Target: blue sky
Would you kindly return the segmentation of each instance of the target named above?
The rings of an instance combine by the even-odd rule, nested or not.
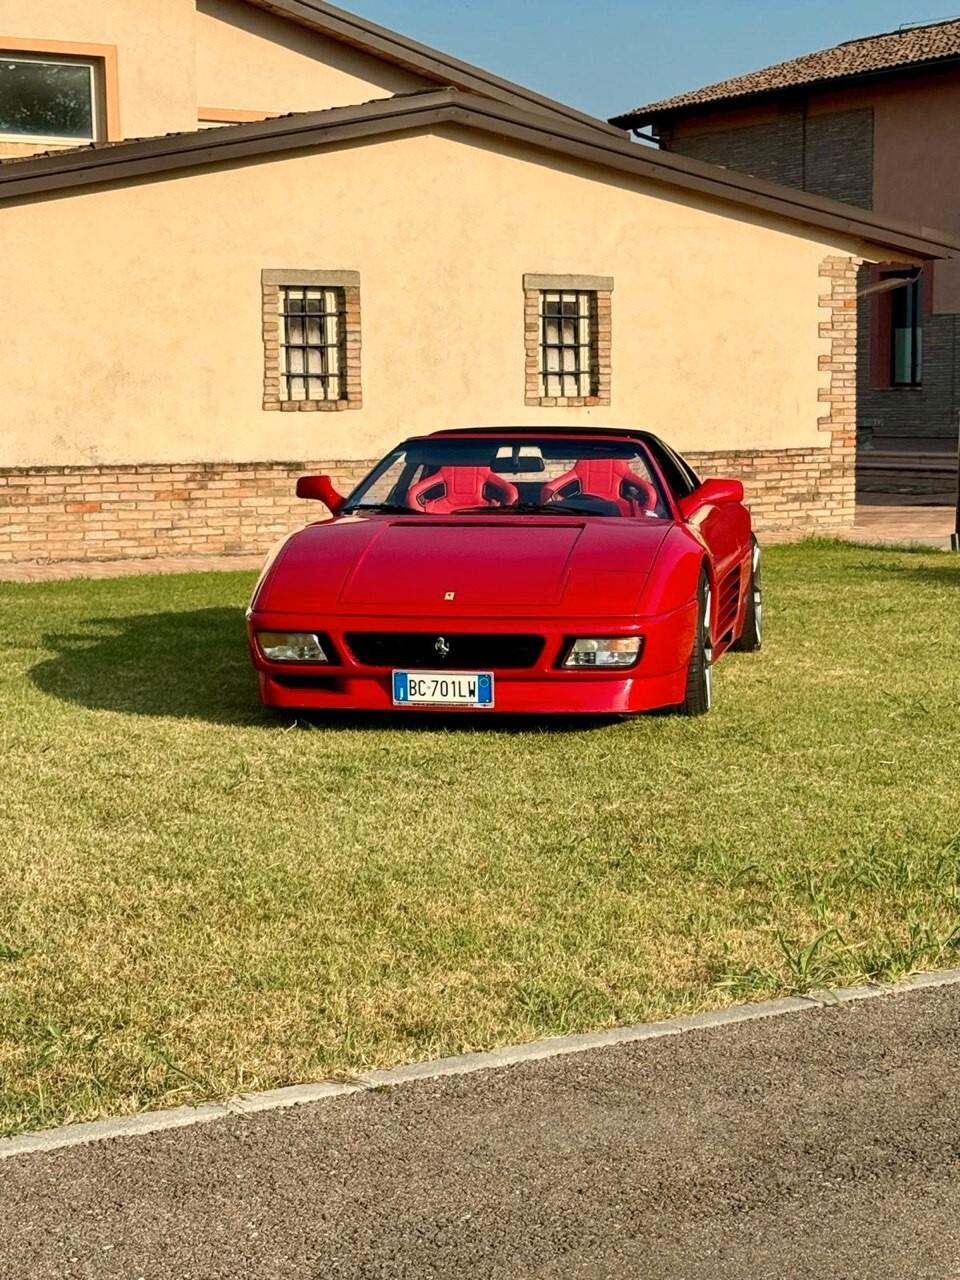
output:
[[[784,0],[338,0],[345,8],[605,118],[634,106],[860,36],[894,29],[904,23],[927,22],[955,16],[960,10],[957,0]]]

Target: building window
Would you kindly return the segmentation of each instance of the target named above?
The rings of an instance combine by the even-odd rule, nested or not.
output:
[[[268,410],[335,410],[362,408],[360,384],[360,294],[358,273],[311,270],[269,270],[262,273],[263,330],[265,362],[263,407]]]
[[[0,53],[0,137],[15,141],[46,140],[68,143],[93,142],[101,137],[97,64],[94,60],[66,59],[49,56]]]
[[[335,401],[340,399],[346,359],[345,346],[345,291],[338,287],[328,288],[290,287],[281,287],[281,400]]]
[[[540,390],[543,397],[588,397],[597,395],[599,376],[596,342],[597,320],[597,296],[595,291],[559,291],[541,291],[541,335]]]
[[[526,404],[548,407],[587,407],[610,404],[611,362],[611,305],[613,280],[608,277],[531,275],[524,276],[526,352]]]
[[[892,290],[890,294],[890,384],[895,387],[915,387],[922,384],[922,305],[921,282],[917,279],[899,288]]]

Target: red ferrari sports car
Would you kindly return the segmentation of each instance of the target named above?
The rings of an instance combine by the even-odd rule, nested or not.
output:
[[[281,708],[620,714],[669,707],[691,717],[711,708],[713,663],[726,650],[760,648],[762,614],[759,550],[739,480],[700,479],[679,455],[647,432],[590,428],[452,429],[407,440],[389,453],[345,499],[324,475],[300,478],[297,495],[323,501],[332,515],[289,536],[268,560],[248,610],[249,642],[264,704]]]

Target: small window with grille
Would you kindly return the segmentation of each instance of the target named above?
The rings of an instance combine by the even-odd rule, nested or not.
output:
[[[281,292],[282,339],[281,346],[281,396],[287,401],[335,401],[342,398],[345,357],[345,301],[343,288],[283,287]]]
[[[308,269],[270,270],[262,272],[265,368],[263,408],[270,410],[336,410],[361,408],[360,365],[361,343],[360,316],[360,281],[358,273]]]
[[[523,276],[525,348],[525,404],[546,407],[588,408],[611,403],[612,298],[614,282],[612,277],[585,275],[549,275],[528,273]]]
[[[597,331],[597,295],[595,291],[578,290],[568,291],[541,291],[541,394],[546,397],[589,397],[597,394],[599,378],[596,337]]]

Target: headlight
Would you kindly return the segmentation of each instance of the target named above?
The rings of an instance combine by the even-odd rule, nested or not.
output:
[[[328,663],[330,658],[317,634],[311,633],[279,633],[262,631],[257,633],[258,644],[264,656],[270,661],[283,662]]]
[[[574,640],[568,650],[563,663],[564,668],[631,668],[638,660],[642,647],[642,637],[636,636],[610,638],[582,638]]]

